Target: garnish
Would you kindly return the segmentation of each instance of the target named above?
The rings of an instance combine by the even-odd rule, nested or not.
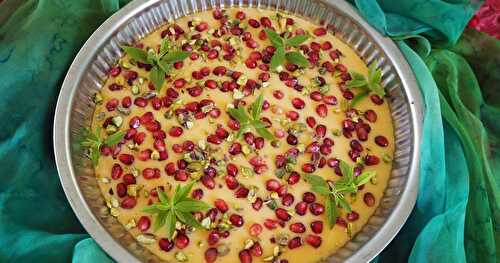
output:
[[[266,128],[267,124],[260,120],[259,116],[262,111],[262,107],[264,99],[262,92],[251,106],[251,117],[243,107],[235,108],[230,108],[227,110],[230,115],[240,123],[240,128],[237,134],[236,133],[236,138],[239,138],[243,133],[247,131],[252,127],[254,127],[257,133],[264,138],[269,140],[273,140],[274,138],[273,134]]]
[[[361,89],[361,92],[357,94],[351,103],[351,106],[353,106],[359,102],[363,98],[367,96],[369,92],[373,92],[382,98],[385,94],[385,89],[380,85],[382,73],[381,70],[376,68],[376,63],[372,62],[369,67],[368,78],[367,80],[364,75],[356,72],[350,72],[351,78],[346,84],[348,88],[357,88]]]
[[[336,219],[339,214],[339,207],[345,210],[349,213],[351,212],[351,207],[349,203],[345,198],[345,194],[349,193],[354,194],[358,191],[358,187],[370,181],[370,179],[377,174],[373,171],[363,172],[358,176],[354,176],[354,169],[345,162],[340,159],[340,167],[343,177],[335,182],[328,182],[321,177],[316,175],[310,174],[305,175],[306,181],[312,185],[311,190],[316,193],[326,196],[325,209],[330,229],[335,225]]]
[[[184,186],[177,185],[174,195],[170,198],[166,195],[164,191],[159,188],[157,188],[158,197],[160,202],[144,208],[144,212],[152,214],[156,214],[156,219],[154,225],[154,231],[156,231],[163,226],[166,225],[167,235],[168,240],[172,240],[175,232],[177,222],[181,222],[184,224],[197,228],[204,228],[195,218],[191,213],[192,212],[204,211],[210,208],[210,206],[204,202],[188,197],[194,183],[192,182]]]
[[[151,49],[147,52],[140,48],[133,47],[129,46],[121,46],[122,49],[133,59],[139,62],[146,64],[152,65],[149,77],[151,81],[154,85],[157,91],[160,91],[162,86],[165,79],[165,75],[169,73],[173,66],[173,63],[186,59],[191,54],[188,52],[182,51],[177,48],[169,42],[167,38],[163,38],[160,48],[159,53],[157,53]]]
[[[284,38],[274,31],[267,29],[265,29],[266,34],[276,50],[272,58],[271,57],[270,67],[274,70],[284,63],[286,60],[301,67],[309,67],[309,62],[300,52],[296,51],[291,51],[287,52],[285,51],[287,47],[297,47],[308,39],[308,35],[297,35],[291,38],[288,38],[288,33],[286,33]]]
[[[81,137],[79,141],[79,145],[87,149],[88,151],[88,156],[91,160],[94,167],[97,166],[100,155],[100,150],[101,146],[105,145],[109,146],[113,146],[120,142],[124,138],[125,134],[123,131],[117,132],[108,136],[104,139],[101,136],[101,129],[99,126],[94,133],[88,128],[84,128],[81,133]]]

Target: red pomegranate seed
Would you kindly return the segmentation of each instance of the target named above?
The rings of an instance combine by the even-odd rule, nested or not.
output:
[[[261,209],[263,202],[261,198],[259,197],[257,197],[257,198],[252,204],[253,209],[257,211],[259,211]]]
[[[310,116],[306,118],[306,122],[307,124],[310,128],[314,128],[316,125],[316,121],[314,117]]]
[[[322,43],[321,46],[322,50],[325,50],[326,51],[331,49],[332,47],[332,46],[331,42],[327,41],[326,41]]]
[[[235,197],[238,198],[246,198],[248,196],[249,190],[250,189],[241,186],[241,187],[238,188],[235,192]]]
[[[310,163],[304,163],[302,166],[302,171],[306,173],[313,173],[316,169],[314,165]]]
[[[141,97],[138,97],[134,99],[134,105],[138,106],[139,107],[146,107],[147,105],[147,101],[146,99]]]
[[[175,246],[179,249],[183,249],[189,245],[189,238],[184,234],[181,233],[177,235],[175,239]]]
[[[185,170],[177,170],[174,176],[174,179],[177,181],[187,181],[187,180],[189,176]]]
[[[134,161],[134,157],[132,155],[128,154],[121,154],[119,155],[119,159],[123,164],[127,165],[131,165]]]
[[[288,244],[288,248],[290,249],[294,249],[299,247],[302,246],[302,240],[299,236],[295,237],[289,240]]]
[[[310,98],[315,101],[319,101],[318,102],[322,100],[323,99],[323,95],[319,92],[318,91],[314,91],[310,93]]]
[[[116,163],[112,166],[111,173],[111,178],[114,180],[116,180],[120,178],[123,173],[123,170],[120,164]]]
[[[292,104],[295,109],[303,109],[305,107],[305,103],[302,99],[298,98],[293,98],[292,100]]]
[[[373,155],[367,155],[365,158],[365,164],[369,166],[375,165],[379,164],[380,160],[377,156]]]
[[[383,147],[387,147],[389,143],[387,138],[384,136],[380,135],[375,137],[375,143],[380,146]]]
[[[288,184],[293,185],[297,183],[300,179],[300,174],[294,171],[295,172],[290,173],[290,175],[287,180]]]
[[[291,217],[290,215],[285,209],[281,208],[277,208],[275,211],[276,217],[281,220],[283,221],[287,221],[291,219]]]
[[[271,230],[276,229],[279,223],[277,220],[269,219],[265,219],[264,223],[262,224],[269,230]]]
[[[310,225],[312,232],[313,232],[317,234],[321,234],[323,230],[323,222],[321,221],[313,221],[313,223],[312,221]]]
[[[172,250],[174,246],[174,243],[165,238],[161,238],[158,243],[161,250],[168,252]]]
[[[214,11],[212,13],[214,19],[219,20],[223,17],[223,14],[221,10],[217,8],[218,9],[214,9]]]
[[[259,242],[256,242],[250,249],[250,251],[252,255],[253,256],[258,257],[262,256],[263,252],[262,246],[261,246]]]
[[[335,96],[331,95],[327,96],[324,96],[323,98],[323,102],[328,105],[337,105],[337,98]]]
[[[322,240],[320,236],[312,235],[308,235],[305,239],[306,243],[307,243],[312,246],[312,247],[317,248],[321,246]]]
[[[203,196],[203,190],[198,188],[199,189],[194,189],[191,194],[191,196],[193,199],[200,200]]]
[[[298,141],[297,137],[291,134],[289,134],[286,139],[288,144],[293,145],[297,145]]]
[[[250,226],[249,231],[251,236],[255,236],[255,237],[259,235],[261,234],[259,233],[261,233],[263,229],[261,225],[257,223],[255,223]]]
[[[289,111],[286,113],[286,117],[290,119],[291,121],[295,121],[298,120],[299,116],[299,113],[295,111]]]
[[[110,100],[106,103],[106,109],[111,112],[112,111],[114,111],[118,105],[119,104],[119,100],[115,98],[114,98]]]
[[[209,245],[211,246],[215,245],[219,241],[220,237],[219,233],[215,231],[211,231],[208,235],[207,240]]]
[[[292,194],[288,193],[284,195],[282,199],[282,205],[287,206],[291,206],[293,204],[294,200],[294,196]]]
[[[280,186],[280,184],[278,180],[274,179],[270,179],[266,181],[266,189],[269,191],[277,191]]]
[[[222,139],[216,135],[209,135],[207,138],[207,142],[217,145],[221,144],[222,143]]]
[[[263,27],[272,27],[272,23],[269,17],[261,17],[260,19],[260,23],[261,23]]]
[[[226,202],[222,199],[219,198],[214,201],[214,203],[215,207],[222,213],[223,213],[227,212],[229,208]]]
[[[382,105],[384,101],[382,100],[384,99],[379,96],[374,94],[370,96],[371,101],[375,104],[378,105]]]
[[[325,136],[326,134],[326,126],[321,124],[317,126],[316,126],[315,130],[316,136],[321,138]]]
[[[202,32],[208,29],[208,23],[206,22],[202,22],[195,27],[195,28],[198,32]]]
[[[122,183],[118,183],[116,187],[116,190],[118,197],[122,198],[126,196],[127,194],[127,188],[126,184]]]
[[[149,228],[151,224],[151,221],[149,217],[145,216],[141,216],[138,221],[137,224],[137,228],[142,232],[146,232]]]
[[[370,109],[366,111],[365,110],[364,116],[368,121],[373,123],[376,122],[377,118],[377,116],[376,112]]]
[[[364,202],[367,206],[371,207],[375,205],[375,196],[370,192],[366,192],[368,193],[365,193],[363,198]]]
[[[225,178],[226,186],[231,190],[232,190],[236,189],[239,185],[239,184],[235,177],[231,176],[226,176]]]
[[[314,215],[319,215],[323,213],[324,211],[324,206],[322,204],[316,203],[312,203],[309,208],[310,212]]]
[[[314,203],[316,201],[316,197],[314,193],[310,192],[305,192],[303,195],[303,196],[302,200],[307,203]]]
[[[232,214],[229,218],[229,220],[233,226],[240,227],[244,224],[244,221],[242,216],[236,214]]]
[[[217,253],[217,249],[215,248],[209,248],[205,251],[204,255],[205,261],[208,263],[212,263],[216,261],[218,255]]]
[[[324,104],[319,104],[316,108],[316,112],[320,117],[325,118],[327,116],[328,112],[327,106]]]
[[[183,131],[184,130],[180,127],[178,126],[174,126],[172,127],[171,127],[169,131],[169,135],[173,137],[178,137],[182,135]]]
[[[137,203],[137,201],[135,197],[132,197],[128,196],[124,198],[121,203],[121,207],[125,209],[131,209],[135,207]]]
[[[348,219],[346,220],[353,222],[359,219],[359,214],[357,212],[353,211],[350,213],[348,213],[346,218]]]
[[[304,233],[306,230],[306,228],[304,224],[299,222],[295,223],[294,223],[289,226],[290,231],[292,231],[294,233]]]
[[[256,20],[251,18],[251,19],[248,20],[248,23],[251,27],[256,28],[260,27],[260,23]]]
[[[226,67],[222,66],[218,66],[213,69],[213,74],[217,76],[221,76],[225,75],[227,70]]]
[[[241,263],[251,263],[252,261],[252,257],[250,251],[246,249],[245,249],[241,251],[240,250],[239,255],[238,254]]]
[[[201,180],[202,184],[209,189],[214,189],[215,187],[215,182],[213,178],[207,175],[203,175],[200,180]]]

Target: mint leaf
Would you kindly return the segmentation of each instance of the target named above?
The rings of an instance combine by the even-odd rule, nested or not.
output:
[[[262,92],[257,98],[252,105],[252,115],[253,119],[258,119],[259,116],[262,111],[263,101],[264,103],[264,97]]]
[[[301,53],[296,51],[292,51],[285,54],[287,60],[292,63],[296,65],[304,68],[309,66],[309,62]]]
[[[349,88],[360,88],[365,87],[368,83],[364,79],[362,80],[358,79],[354,79],[346,82],[346,86]]]
[[[350,204],[346,201],[343,195],[339,196],[337,196],[336,199],[337,201],[340,206],[341,207],[349,213],[352,211],[351,208]]]
[[[339,162],[341,173],[342,171],[343,179],[342,181],[345,182],[349,183],[352,182],[353,178],[353,170],[345,161],[341,160],[340,159],[340,164]]]
[[[176,204],[186,198],[190,192],[194,184],[194,182],[191,182],[184,186],[180,186],[178,185],[175,193],[173,199],[173,203]]]
[[[165,79],[165,72],[157,66],[155,66],[151,69],[150,74],[150,79],[151,81],[154,85],[157,91],[160,91]]]
[[[124,131],[120,131],[115,133],[111,135],[110,135],[104,140],[104,144],[108,145],[109,146],[113,146],[117,144],[124,138],[125,134],[125,132]]]
[[[381,97],[385,96],[385,91],[383,87],[380,84],[376,83],[371,83],[373,84],[369,84],[368,87],[370,90],[376,94]]]
[[[159,67],[165,74],[168,74],[171,70],[173,68],[172,64],[166,62],[162,60],[161,60],[157,63]]]
[[[329,188],[329,187],[322,186],[318,185],[315,185],[311,187],[311,190],[316,193],[323,195],[329,195],[331,192]]]
[[[369,92],[368,90],[365,90],[355,95],[355,97],[351,100],[350,105],[350,107],[354,107],[363,99],[368,96]]]
[[[170,42],[168,38],[166,36],[162,41],[161,43],[159,55],[158,57],[161,58],[169,51],[170,46]]]
[[[250,122],[250,118],[244,109],[245,108],[239,107],[241,108],[231,108],[227,109],[227,112],[235,119],[240,123],[240,130],[242,126],[249,123]]]
[[[273,45],[276,48],[280,48],[278,47],[284,48],[284,45],[283,40],[280,35],[276,32],[272,30],[266,28],[264,30],[268,37],[270,41]]]
[[[286,45],[293,46],[293,47],[297,47],[304,42],[309,38],[307,35],[297,35],[291,38],[286,40]]]
[[[336,222],[336,218],[338,213],[336,213],[336,206],[335,202],[331,196],[328,196],[327,200],[325,202],[325,212],[327,217],[327,221],[330,228],[330,230],[334,226]]]
[[[306,173],[305,178],[309,184],[310,183],[313,186],[317,186],[324,187],[328,188],[329,187],[327,182],[321,177],[316,175],[311,174],[307,174]]]
[[[172,240],[174,232],[175,232],[176,218],[175,212],[171,210],[172,211],[167,212],[167,217],[166,215],[165,221],[167,233],[167,238],[170,240]]]
[[[186,201],[181,201],[176,204],[175,207],[176,211],[185,212],[205,211],[206,210],[211,207],[209,205],[202,201],[194,200],[184,200]]]
[[[100,155],[100,149],[96,147],[90,150],[90,157],[93,167],[96,167],[98,164],[99,159]]]
[[[376,175],[376,172],[372,171],[366,171],[368,172],[364,172],[358,176],[354,179],[354,183],[356,186],[360,186],[369,182],[372,177]]]
[[[166,204],[170,204],[170,201],[168,197],[165,193],[164,191],[159,188],[157,188],[157,194],[159,199],[161,203]]]
[[[188,212],[175,211],[176,216],[180,219],[179,220],[185,224],[198,228],[203,228],[200,223],[196,220],[192,214]]]
[[[129,46],[121,46],[125,53],[133,59],[142,63],[148,63],[148,56],[147,52],[142,49]]]
[[[285,56],[285,52],[283,47],[278,47],[280,48],[277,48],[271,59],[270,66],[270,67],[272,70],[276,70],[277,67],[283,64],[286,58]]]
[[[160,229],[166,222],[166,218],[168,214],[168,212],[164,212],[162,213],[158,213],[155,219],[154,225],[153,226],[153,230],[156,231]]]
[[[264,138],[269,140],[273,140],[274,138],[274,136],[268,129],[264,128],[256,128],[257,133]]]
[[[171,64],[180,61],[182,61],[190,56],[190,54],[189,52],[181,51],[172,51],[167,53],[159,60],[162,61],[162,62]]]

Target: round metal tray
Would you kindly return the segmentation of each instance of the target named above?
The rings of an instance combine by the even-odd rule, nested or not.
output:
[[[377,255],[393,238],[405,222],[415,203],[418,185],[419,149],[423,106],[415,78],[408,64],[394,43],[377,32],[357,14],[353,7],[343,1],[334,0],[135,0],[116,13],[101,25],[83,46],[70,67],[59,95],[54,122],[54,149],[60,179],[69,202],[84,227],[97,242],[111,257],[120,262],[162,262],[135,240],[115,218],[110,216],[100,191],[90,162],[75,149],[75,139],[82,127],[89,127],[95,107],[89,97],[103,86],[107,70],[121,58],[120,44],[130,43],[145,36],[167,21],[197,12],[217,7],[246,6],[258,8],[279,10],[309,18],[312,22],[331,24],[337,28],[336,35],[353,48],[367,64],[376,60],[383,73],[383,85],[390,95],[389,103],[394,124],[396,148],[392,174],[379,207],[369,221],[353,239],[329,258],[327,262],[367,262]]]

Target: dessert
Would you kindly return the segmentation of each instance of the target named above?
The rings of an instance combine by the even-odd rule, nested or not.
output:
[[[366,65],[354,51],[334,35],[334,27],[314,24],[301,17],[272,11],[246,8],[206,11],[171,21],[131,46],[122,46],[126,54],[110,71],[101,91],[92,97],[96,107],[91,127],[84,131],[81,143],[92,161],[98,182],[111,214],[145,247],[161,259],[172,262],[316,262],[334,253],[359,231],[377,208],[391,172],[391,157],[394,152],[394,139],[391,115],[380,80],[381,74],[374,64]]]

